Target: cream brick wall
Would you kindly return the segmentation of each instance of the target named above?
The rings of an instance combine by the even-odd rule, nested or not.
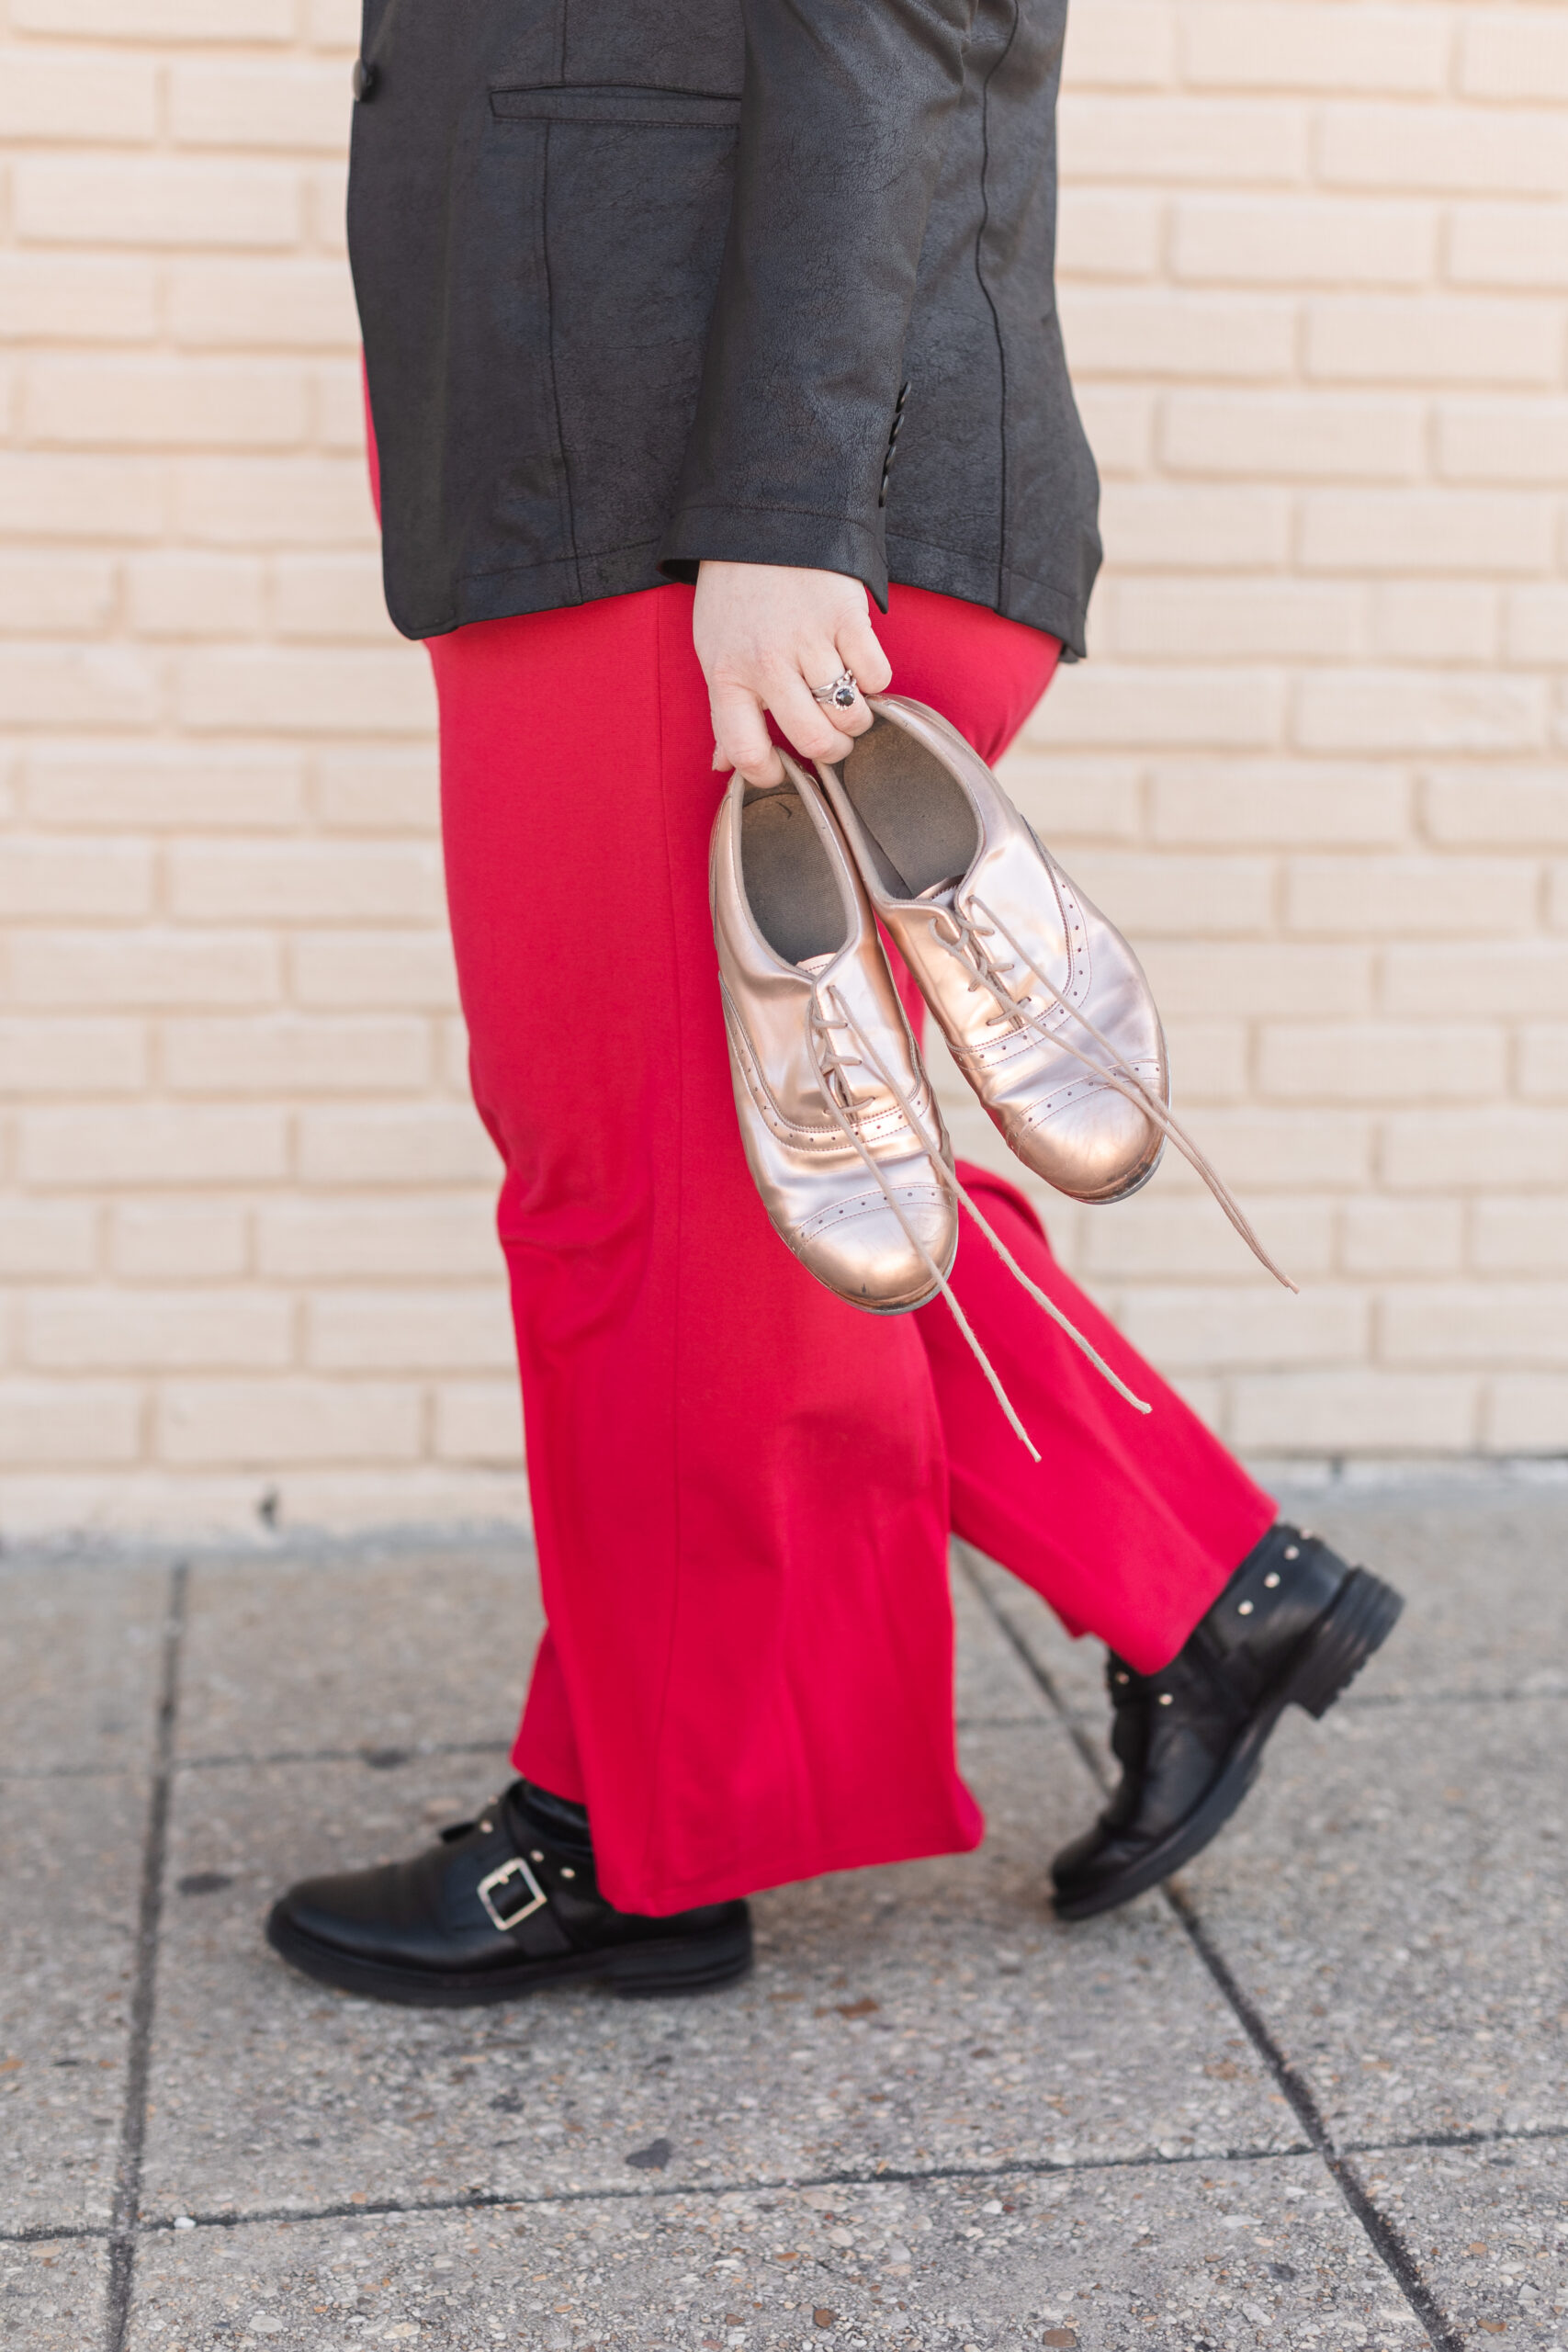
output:
[[[1010,763],[1013,783],[1069,865],[1137,938],[1168,1012],[1182,1106],[1304,1288],[1296,1301],[1266,1284],[1180,1165],[1118,1211],[1052,1210],[1055,1236],[1132,1333],[1240,1446],[1265,1454],[1568,1450],[1568,29],[1560,6],[1404,0],[1075,0],[1064,115],[1063,315],[1104,480],[1109,557],[1088,666],[1063,675]],[[490,1218],[494,1161],[467,1101],[436,855],[431,695],[423,654],[396,640],[379,605],[341,221],[352,0],[7,0],[0,8],[0,911],[6,928],[0,1031],[0,1528],[248,1520],[270,1495],[288,1516],[344,1521],[521,1508],[508,1331]]]

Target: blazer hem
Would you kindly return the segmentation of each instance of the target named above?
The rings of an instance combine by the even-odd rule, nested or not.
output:
[[[676,512],[660,548],[660,568],[666,577],[691,582],[702,560],[724,560],[780,565],[834,571],[860,580],[883,611],[886,611],[888,571],[882,533],[844,516],[795,510],[739,506],[687,504]]]
[[[731,554],[720,541],[705,545],[705,556],[670,557],[652,540],[595,556],[581,556],[466,575],[457,583],[456,607],[436,618],[407,615],[389,593],[391,615],[402,634],[414,639],[430,639],[470,624],[582,605],[682,580],[690,585],[701,560],[807,564],[807,568],[845,571],[871,588],[859,571],[805,554],[761,553],[755,534],[737,534]],[[998,567],[983,556],[889,533],[888,576],[899,582],[983,606],[1058,639],[1067,658],[1082,659],[1088,588],[1077,590]],[[886,610],[886,580],[877,605]]]
[[[976,553],[953,549],[889,531],[887,540],[889,572],[896,581],[974,603],[1052,635],[1059,640],[1068,660],[1083,659],[1089,595],[1099,563],[1097,549],[1082,586],[1039,579],[997,564],[993,559]]]

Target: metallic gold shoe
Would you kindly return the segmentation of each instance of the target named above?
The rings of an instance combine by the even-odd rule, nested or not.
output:
[[[711,838],[710,892],[737,1113],[751,1175],[775,1229],[812,1275],[849,1303],[878,1314],[904,1313],[942,1295],[1010,1425],[1036,1461],[1041,1458],[947,1282],[957,1247],[959,1202],[1022,1286],[1134,1410],[1149,1411],[1018,1263],[957,1179],[944,1125],[886,961],[866,893],[821,792],[784,753],[785,783],[774,788],[751,788],[737,775],[720,808]]]
[[[1051,859],[980,757],[936,712],[898,696],[873,700],[874,723],[837,772],[824,772],[824,784],[882,919],[906,959],[964,1075],[1013,1152],[1056,1190],[1088,1203],[1121,1199],[1148,1180],[1163,1150],[1164,1133],[1146,1110],[1087,1065],[1079,1046],[1090,1044],[1073,1013],[1086,1012],[1124,1066],[1165,1100],[1169,1080],[1161,1025],[1145,978],[1131,948]]]
[[[958,1245],[957,1208],[946,1132],[886,964],[864,890],[819,792],[787,759],[785,784],[762,790],[735,776],[715,822],[710,854],[710,890],[738,1115],[751,1175],[775,1229],[812,1275],[851,1304],[879,1313],[903,1313],[925,1304],[942,1290]]]
[[[818,771],[876,911],[905,959],[967,1081],[1014,1154],[1057,1190],[1086,1204],[1122,1200],[1150,1180],[1168,1137],[1200,1171],[1241,1236],[1286,1286],[1220,1180],[1169,1113],[1169,1073],[1163,1031],[1145,976],[1130,944],[1056,865],[979,755],[942,717],[919,703],[898,696],[868,698],[874,722],[839,768]]]

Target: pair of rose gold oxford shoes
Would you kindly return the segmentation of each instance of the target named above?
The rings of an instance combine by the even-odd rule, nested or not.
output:
[[[1258,1248],[1235,1204],[1170,1115],[1167,1046],[1148,983],[1133,948],[1052,859],[986,764],[950,723],[919,703],[894,695],[869,699],[874,723],[841,763],[810,777],[784,752],[785,783],[760,789],[734,777],[713,829],[709,881],[736,1102],[749,1167],[775,1230],[809,1272],[844,1300],[877,1314],[903,1313],[925,1304],[948,1289],[962,1198],[1004,1258],[1009,1255],[961,1190],[941,1113],[877,935],[878,918],[897,947],[964,1076],[1016,1157],[1061,1193],[1086,1203],[1124,1199],[1152,1176],[1168,1136],[1198,1166],[1244,1237]],[[1013,1265],[1047,1314],[1061,1315]]]

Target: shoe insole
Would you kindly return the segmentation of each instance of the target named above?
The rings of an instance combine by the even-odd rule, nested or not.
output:
[[[869,840],[883,887],[893,896],[916,899],[967,872],[978,848],[977,826],[966,796],[940,760],[923,745],[889,721],[877,718],[838,770],[847,796]]]
[[[741,811],[740,842],[742,877],[754,921],[767,944],[785,961],[796,965],[809,958],[836,955],[848,941],[848,920],[843,897],[826,847],[795,786],[789,785],[749,793]]]

